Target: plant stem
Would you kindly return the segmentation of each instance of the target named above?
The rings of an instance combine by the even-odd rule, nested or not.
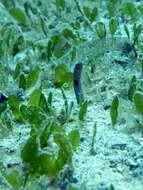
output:
[[[82,16],[85,22],[90,28],[94,33],[94,30],[90,23],[84,14],[79,4],[78,0],[74,0],[78,10]]]

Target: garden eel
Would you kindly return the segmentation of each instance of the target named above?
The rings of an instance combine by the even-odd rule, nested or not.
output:
[[[82,62],[78,62],[75,66],[74,68],[73,75],[73,84],[76,97],[77,103],[78,105],[84,101],[83,93],[81,85],[81,74],[83,65]]]

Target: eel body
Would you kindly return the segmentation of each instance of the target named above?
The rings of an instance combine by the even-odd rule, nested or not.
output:
[[[83,66],[82,62],[78,62],[75,66],[74,68],[73,75],[73,82],[75,94],[78,106],[80,103],[81,102],[85,101],[84,100],[82,88],[81,83],[81,75]]]

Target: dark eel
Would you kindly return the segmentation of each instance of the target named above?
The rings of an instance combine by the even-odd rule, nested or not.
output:
[[[81,84],[81,74],[83,66],[84,65],[80,62],[79,62],[75,65],[73,73],[73,80],[74,90],[76,97],[77,103],[78,105],[84,101],[84,100]]]

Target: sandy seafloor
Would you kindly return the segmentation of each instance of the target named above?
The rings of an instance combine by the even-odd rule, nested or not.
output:
[[[105,57],[107,62],[97,68],[96,72],[90,76],[94,84],[86,85],[83,81],[84,94],[86,99],[90,101],[88,108],[87,115],[84,122],[79,122],[77,115],[78,109],[73,89],[65,92],[69,102],[73,100],[75,104],[72,115],[73,120],[66,125],[68,130],[79,128],[82,141],[79,146],[78,150],[73,154],[73,165],[74,171],[73,176],[77,179],[76,183],[70,184],[81,189],[94,190],[108,190],[110,185],[113,184],[116,190],[143,190],[143,132],[137,121],[141,119],[136,111],[132,102],[128,100],[127,93],[129,86],[129,81],[133,75],[140,76],[140,66],[135,60],[128,63],[125,67],[111,62],[113,56]],[[28,137],[29,131],[28,127],[24,125],[18,126],[20,125],[15,124],[13,131],[0,140],[0,150],[1,160],[6,164],[20,163],[19,154],[20,146],[25,142]],[[110,112],[110,107],[112,100],[115,95],[118,95],[120,103],[118,121],[114,128],[111,123]],[[57,113],[63,105],[63,101],[60,90],[51,88],[47,91],[52,91],[54,96],[53,104],[57,109]],[[97,129],[96,139],[94,147],[95,151],[95,156],[90,154],[93,132],[93,128],[96,121]],[[1,177],[0,179],[0,189],[11,189]],[[41,189],[42,186],[37,185],[25,189]],[[52,187],[46,188],[45,184],[42,189],[53,189],[57,190],[60,188]],[[46,182],[43,178],[40,183]],[[45,95],[47,90],[44,91]],[[39,183],[38,181],[35,184]]]
[[[85,98],[90,101],[86,117],[84,122],[79,122],[77,114],[78,108],[73,89],[65,92],[69,102],[74,101],[74,107],[72,115],[72,121],[66,125],[68,131],[77,128],[80,130],[80,135],[82,140],[76,152],[74,152],[73,159],[73,176],[77,179],[77,183],[71,183],[72,187],[76,187],[82,190],[109,190],[109,186],[113,184],[116,190],[143,190],[143,136],[142,117],[137,113],[134,105],[128,98],[129,83],[134,74],[137,78],[141,78],[141,69],[139,63],[134,58],[130,57],[126,66],[117,64],[112,62],[115,58],[119,60],[126,60],[126,57],[121,56],[121,51],[114,55],[109,51],[101,60],[95,69],[94,74],[90,74],[90,69],[86,71],[89,75],[92,82],[90,83],[84,81],[84,74],[83,77],[83,86]],[[29,136],[29,128],[25,125],[20,125],[15,122],[12,131],[3,131],[5,136],[0,138],[0,162],[3,162],[5,166],[8,164],[14,165],[21,162],[19,154],[20,147],[24,144]],[[110,106],[115,95],[118,95],[120,103],[119,107],[118,123],[113,127],[111,123],[110,112]],[[27,187],[25,190],[61,190],[59,187],[47,187],[48,181],[47,177],[43,177]],[[45,96],[50,91],[54,94],[53,105],[57,110],[59,112],[64,103],[59,89],[50,88],[44,91]],[[94,144],[95,151],[95,155],[90,154],[94,125],[96,121],[97,131],[95,145]],[[0,175],[0,190],[10,190],[12,189]],[[84,72],[88,67],[83,67]]]

